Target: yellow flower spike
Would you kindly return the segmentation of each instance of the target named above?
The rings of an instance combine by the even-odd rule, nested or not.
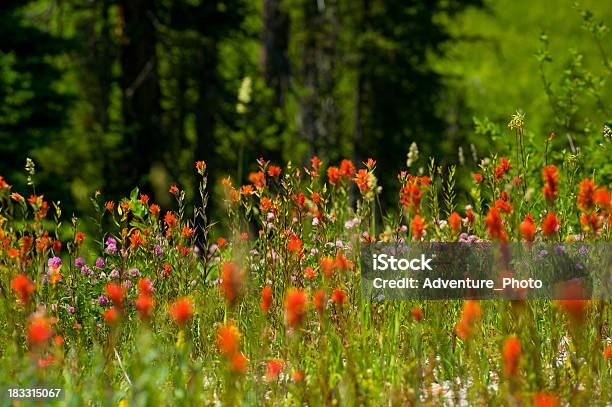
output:
[[[128,407],[128,401],[126,399],[122,399],[118,404],[118,407]]]

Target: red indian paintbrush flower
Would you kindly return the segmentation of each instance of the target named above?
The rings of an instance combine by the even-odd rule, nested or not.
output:
[[[272,177],[276,177],[280,176],[281,172],[281,168],[277,166],[271,165],[268,169],[268,176]]]
[[[571,323],[579,325],[584,323],[587,317],[588,310],[591,303],[587,298],[589,298],[589,294],[581,284],[577,282],[569,281],[571,282],[561,283],[557,290],[560,300],[557,301],[558,305],[567,315]]]
[[[466,300],[463,306],[461,318],[455,329],[456,335],[465,340],[469,338],[473,331],[475,325],[481,317],[481,309],[480,305],[477,301],[471,300]]]
[[[355,169],[354,165],[351,160],[345,159],[341,161],[340,169],[340,173],[345,180],[349,180],[353,177],[355,173]]]
[[[335,288],[332,293],[331,298],[332,302],[333,302],[337,305],[341,306],[345,304],[348,300],[348,296],[345,294],[343,290],[339,288]]]
[[[102,316],[106,323],[112,326],[116,324],[119,318],[119,313],[118,313],[116,308],[114,307],[110,307],[110,308],[103,312]]]
[[[244,271],[238,267],[237,263],[231,262],[225,262],[222,266],[222,280],[220,284],[220,288],[227,302],[233,306],[241,294],[243,283],[243,279]]]
[[[604,360],[606,360],[606,361],[612,358],[612,346],[606,346],[604,349],[603,354]]]
[[[287,294],[285,305],[286,311],[286,322],[290,327],[294,328],[301,324],[306,314],[307,308],[307,297],[303,290],[296,288],[290,288]]]
[[[230,321],[225,324],[221,325],[217,330],[217,338],[216,340],[217,346],[221,354],[227,357],[233,355],[239,351],[240,347],[240,340],[241,334],[237,327],[233,321]]]
[[[536,227],[535,222],[531,214],[527,213],[524,219],[519,226],[520,231],[523,236],[524,240],[531,243],[534,239],[536,231]]]
[[[352,269],[352,263],[347,259],[345,257],[341,252],[338,252],[334,261],[334,268],[339,271],[344,271]]]
[[[294,234],[291,234],[290,239],[287,245],[287,250],[299,254],[301,253],[302,249],[303,242]]]
[[[327,303],[327,299],[326,294],[324,289],[320,289],[313,294],[313,299],[312,301],[315,308],[319,314],[323,314],[325,310]]]
[[[592,209],[595,203],[595,186],[594,182],[590,179],[584,179],[579,185],[579,191],[577,199],[577,204],[578,208],[585,212],[587,212]]]
[[[254,185],[256,189],[260,190],[264,188],[266,184],[265,181],[265,174],[261,171],[257,171],[259,172],[251,172],[249,175],[249,181]]]
[[[424,218],[419,215],[415,215],[412,220],[412,229],[413,239],[418,240],[419,240],[423,237],[426,226],[424,219]]]
[[[411,311],[411,315],[414,320],[417,321],[421,321],[424,317],[422,309],[418,307],[414,307]]]
[[[273,359],[266,362],[267,367],[266,378],[268,381],[272,381],[277,379],[281,372],[284,364],[282,359]]]
[[[558,397],[554,395],[547,393],[543,392],[539,392],[533,396],[532,403],[534,407],[560,407],[560,401]]]
[[[35,285],[25,276],[20,274],[11,279],[11,287],[15,292],[21,302],[26,303],[28,302],[35,290]]]
[[[176,301],[169,306],[169,313],[174,322],[178,325],[181,326],[185,325],[193,316],[193,302],[188,298],[181,298]]]
[[[370,173],[368,170],[364,169],[360,169],[357,173],[356,177],[355,178],[355,182],[359,189],[362,194],[366,194],[371,191]]]
[[[326,278],[330,278],[333,276],[335,269],[335,263],[333,258],[328,256],[329,257],[323,257],[320,262],[320,270],[322,271]]]
[[[113,283],[108,283],[105,287],[105,291],[107,295],[111,300],[116,307],[122,307],[125,293],[125,289],[121,286],[117,284]]]
[[[271,307],[272,303],[272,297],[273,293],[272,292],[272,288],[268,286],[267,286],[262,289],[262,291],[260,303],[260,307],[263,312],[267,313]]]
[[[557,196],[559,192],[558,183],[558,177],[559,177],[556,166],[552,165],[550,166],[545,166],[543,169],[543,177],[544,183],[543,192],[547,202],[551,205],[554,205]]]
[[[507,242],[508,238],[507,234],[504,230],[504,225],[501,216],[496,208],[490,208],[486,217],[485,220],[487,226],[487,230],[490,236],[494,239],[498,239],[503,242]]]
[[[448,222],[450,226],[453,233],[456,234],[461,230],[461,226],[462,220],[461,216],[456,212],[453,212],[448,218]]]
[[[244,354],[240,352],[236,352],[231,358],[230,363],[230,370],[234,373],[244,374],[247,370],[248,360]]]
[[[502,353],[504,373],[508,376],[515,375],[518,371],[519,358],[520,358],[522,352],[520,340],[515,336],[513,336],[506,339],[503,345]]]
[[[551,212],[549,212],[545,218],[542,225],[542,230],[543,234],[547,237],[549,237],[557,233],[559,226],[559,221],[555,214]]]
[[[142,293],[136,298],[135,306],[138,312],[139,317],[143,320],[147,320],[151,317],[153,309],[155,305],[155,300],[148,294]]]
[[[27,335],[29,344],[34,347],[41,347],[46,345],[51,337],[53,333],[53,331],[50,325],[50,321],[46,318],[42,316],[36,316],[29,323]]]
[[[332,185],[336,185],[342,178],[340,170],[338,168],[334,166],[330,166],[327,170],[328,182]]]

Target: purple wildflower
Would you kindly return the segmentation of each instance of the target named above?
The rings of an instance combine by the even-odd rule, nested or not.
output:
[[[103,258],[97,258],[96,262],[95,263],[96,267],[101,268],[105,266],[105,262]]]
[[[102,295],[100,295],[98,299],[98,302],[100,306],[104,306],[108,304],[109,302],[108,298],[106,296]]]

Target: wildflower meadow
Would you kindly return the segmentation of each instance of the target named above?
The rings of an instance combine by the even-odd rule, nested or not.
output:
[[[376,242],[547,242],[552,244],[610,242],[612,218],[610,172],[582,169],[602,159],[592,154],[548,153],[549,145],[558,142],[553,134],[542,140],[521,141],[525,117],[515,114],[506,131],[520,140],[508,155],[484,157],[472,171],[469,192],[457,194],[453,167],[438,166],[432,159],[419,169],[409,167],[397,174],[396,207],[381,208],[375,157],[360,164],[347,159],[329,164],[314,156],[308,165],[279,164],[260,159],[244,186],[224,177],[219,200],[226,218],[213,222],[205,215],[210,196],[207,163],[198,160],[193,167],[199,178],[199,204],[187,209],[181,185],[167,185],[174,206],[165,210],[136,188],[120,201],[109,201],[100,191],[90,199],[96,215],[89,220],[95,227],[85,234],[77,217],[69,218],[37,188],[35,162],[27,161],[28,190],[16,191],[8,179],[0,178],[0,381],[6,401],[8,388],[60,388],[61,398],[45,400],[52,405],[135,405],[509,405],[514,406],[609,405],[612,401],[612,312],[609,301],[574,300],[508,301],[447,300],[431,301],[379,301],[363,297],[360,286],[360,247]],[[413,145],[412,158],[420,153]]]
[[[85,0],[0,0],[0,406],[120,407],[229,406],[385,407],[396,406],[612,407],[612,51],[610,37],[611,2],[598,0]]]

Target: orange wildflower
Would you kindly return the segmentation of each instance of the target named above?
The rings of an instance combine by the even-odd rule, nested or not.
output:
[[[513,206],[506,200],[502,199],[500,199],[495,202],[495,208],[505,214],[511,214],[513,210]]]
[[[424,317],[422,309],[418,307],[414,307],[411,311],[411,315],[413,319],[417,321],[421,321]]]
[[[188,298],[181,298],[169,305],[169,313],[174,322],[178,325],[181,326],[185,325],[193,316],[193,302]]]
[[[536,227],[535,222],[531,214],[527,212],[524,219],[519,226],[520,231],[523,236],[524,240],[531,243],[534,239],[536,231]]]
[[[27,335],[28,341],[31,346],[38,347],[42,346],[47,344],[48,340],[51,338],[53,331],[50,325],[50,320],[42,316],[37,316],[32,319],[28,327]]]
[[[518,370],[519,358],[522,352],[520,340],[515,336],[507,338],[504,342],[502,352],[504,373],[508,376],[516,374]]]
[[[272,292],[272,288],[268,286],[265,286],[262,290],[261,298],[260,303],[260,307],[262,311],[267,313],[271,307],[273,298],[272,297],[273,293]]]
[[[149,197],[147,194],[140,194],[139,201],[144,205],[148,204],[150,198]]]
[[[194,233],[194,229],[188,226],[184,226],[182,231],[181,233],[182,237],[187,238],[193,237],[195,232]]]
[[[232,305],[236,302],[241,293],[243,281],[244,270],[240,269],[234,262],[225,262],[222,266],[222,279],[220,286],[222,292],[227,302]]]
[[[461,318],[455,329],[456,335],[465,340],[469,338],[473,332],[474,326],[481,316],[481,309],[480,305],[477,301],[471,300],[466,300],[463,306]]]
[[[257,171],[259,172],[251,172],[249,175],[249,181],[259,190],[264,188],[265,186],[265,174],[261,171]]]
[[[170,228],[174,228],[177,224],[177,219],[175,215],[172,212],[168,211],[167,210],[166,216],[165,214],[164,220],[168,227]]]
[[[328,167],[327,172],[328,180],[331,185],[336,185],[341,179],[342,175],[340,171],[337,167],[333,166],[329,166],[331,167]]]
[[[554,395],[547,393],[543,392],[539,392],[533,396],[532,403],[534,407],[560,407],[560,401],[558,397]]]
[[[335,262],[333,258],[328,256],[321,259],[320,264],[320,268],[326,278],[330,278],[333,276],[335,269]]]
[[[561,283],[558,289],[558,295],[561,299],[557,302],[560,307],[568,316],[572,323],[581,324],[586,320],[588,309],[590,305],[589,294],[581,284],[576,282]]]
[[[119,315],[116,308],[114,307],[110,307],[110,308],[103,312],[102,316],[106,323],[110,325],[113,325],[118,321]]]
[[[318,156],[313,156],[311,159],[311,164],[314,169],[317,170],[319,169],[321,165],[321,161]]]
[[[594,200],[595,198],[595,203],[601,207],[608,209],[610,208],[612,199],[610,194],[606,188],[602,187],[601,187],[596,190]]]
[[[238,329],[233,321],[230,321],[225,324],[221,325],[217,330],[217,346],[221,354],[227,357],[239,352],[240,346],[240,339],[241,335]]]
[[[304,276],[308,279],[312,279],[316,277],[317,275],[317,273],[315,269],[311,267],[306,267],[304,270]]]
[[[340,252],[338,252],[334,261],[334,265],[337,270],[341,271],[348,270],[352,268],[352,265],[350,261],[344,257],[344,255]]]
[[[245,185],[241,187],[241,195],[251,195],[254,191],[254,189],[252,185]]]
[[[113,283],[108,283],[105,287],[105,291],[107,295],[111,300],[115,306],[120,307],[122,306],[125,293],[125,288],[120,285]]]
[[[149,279],[145,278],[141,278],[138,282],[138,289],[139,293],[146,295],[151,295],[153,291],[153,287],[151,282]]]
[[[601,226],[598,216],[593,212],[589,212],[591,213],[585,214],[586,213],[581,214],[580,219],[582,226],[583,224],[583,229],[587,232],[592,231],[596,235]]]
[[[296,288],[291,288],[287,294],[285,305],[286,311],[286,322],[290,327],[294,328],[301,324],[306,314],[307,308],[307,297],[303,290]]]
[[[266,362],[267,367],[266,378],[268,381],[272,381],[277,379],[281,372],[284,364],[282,359],[273,359]]]
[[[319,314],[323,314],[325,310],[327,302],[326,294],[324,290],[325,289],[318,289],[313,296],[313,304],[315,308]]]
[[[504,225],[501,216],[496,208],[490,208],[488,213],[485,219],[487,226],[487,230],[489,234],[492,238],[501,240],[503,242],[507,241],[508,237],[504,230]]]
[[[461,217],[457,212],[453,212],[448,218],[448,222],[454,234],[457,234],[461,229],[462,218]]]
[[[351,160],[345,159],[341,162],[340,169],[340,173],[346,180],[353,178],[353,177],[355,173],[355,169],[354,165]]]
[[[237,352],[231,357],[230,370],[235,373],[243,374],[246,372],[247,368],[248,360],[244,354],[240,352]]]
[[[151,204],[149,208],[149,212],[154,216],[155,216],[159,215],[160,211],[160,209],[159,205],[155,204]]]
[[[130,235],[129,239],[132,247],[137,248],[135,247],[143,246],[145,243],[145,236],[141,234],[141,231],[137,229]]]
[[[154,299],[148,294],[140,293],[136,300],[135,305],[138,312],[139,316],[142,320],[148,320],[151,316],[155,303]]]
[[[290,235],[290,240],[287,245],[287,250],[291,251],[297,254],[300,254],[302,250],[302,246],[303,242],[294,234]]]
[[[364,169],[360,169],[357,173],[356,177],[355,178],[355,182],[359,189],[362,194],[366,194],[371,191],[370,182],[370,174],[368,170]]]
[[[584,179],[579,185],[579,191],[577,199],[577,204],[578,208],[585,212],[587,212],[592,209],[595,204],[595,186],[594,182],[590,179]]]
[[[11,279],[11,287],[15,292],[20,301],[24,303],[28,302],[35,290],[35,285],[25,276],[20,274]]]
[[[178,187],[174,184],[172,185],[171,185],[169,189],[169,193],[173,194],[174,195],[178,193],[179,191]]]
[[[298,370],[291,372],[291,376],[294,382],[299,382],[303,381],[304,377],[304,374],[300,371],[296,371]]]
[[[412,230],[413,238],[417,240],[420,240],[424,234],[426,227],[424,219],[419,215],[415,215],[413,218],[412,223]]]
[[[477,183],[481,183],[483,180],[483,175],[480,173],[475,173],[473,176],[474,181]]]
[[[550,166],[545,166],[543,169],[543,177],[544,183],[543,192],[547,202],[552,205],[553,205],[557,196],[559,192],[558,183],[558,177],[559,177],[556,166],[552,165]]]
[[[343,290],[339,288],[335,288],[332,293],[331,298],[332,301],[337,305],[341,306],[345,304],[348,300],[348,296],[345,294]]]
[[[552,235],[557,233],[559,226],[559,221],[557,217],[556,217],[554,213],[550,212],[551,213],[548,213],[543,222],[542,227],[542,231],[545,236],[548,237],[552,236]]]
[[[281,172],[281,168],[277,166],[271,165],[268,169],[268,176],[272,177],[276,177],[280,176]]]
[[[603,356],[606,361],[612,358],[612,346],[606,346],[603,351]]]

